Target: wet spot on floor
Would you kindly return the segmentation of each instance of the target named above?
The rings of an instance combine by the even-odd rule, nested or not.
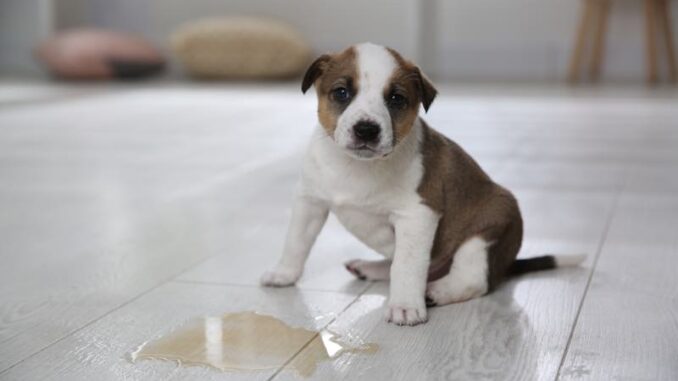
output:
[[[283,366],[294,369],[300,376],[309,377],[315,370],[318,363],[334,359],[348,353],[372,354],[378,350],[378,345],[371,343],[363,343],[353,337],[349,340],[344,340],[342,336],[328,330],[316,331],[293,327],[274,317],[253,312],[228,313],[220,317],[203,317],[194,319],[158,339],[143,343],[131,356],[133,362],[144,359],[176,361],[184,365],[207,365],[222,371],[249,370],[266,370],[277,369]]]

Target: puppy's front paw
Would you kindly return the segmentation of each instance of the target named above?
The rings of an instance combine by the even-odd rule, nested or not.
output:
[[[428,320],[426,306],[415,307],[396,305],[388,305],[386,311],[386,321],[401,326],[405,325],[409,326],[413,326],[424,323]]]
[[[260,280],[261,285],[269,287],[285,287],[294,285],[297,280],[299,279],[301,274],[297,271],[292,270],[288,269],[278,269],[280,268],[265,272],[261,277]]]

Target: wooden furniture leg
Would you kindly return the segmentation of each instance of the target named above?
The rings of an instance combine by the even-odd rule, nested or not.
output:
[[[598,80],[603,59],[603,55],[605,48],[605,37],[610,5],[610,0],[589,0],[589,2],[595,3],[596,19],[595,31],[592,54],[589,69],[590,79],[594,81]]]
[[[676,59],[674,47],[674,43],[672,31],[669,0],[658,0],[658,11],[659,15],[658,19],[660,28],[664,35],[664,39],[666,46],[666,52],[667,56],[669,77],[671,82],[675,83],[678,81],[678,77]]]
[[[647,80],[648,84],[654,84],[658,81],[657,60],[656,37],[656,4],[655,0],[645,0],[646,31],[646,54],[647,76]]]
[[[578,82],[579,78],[580,66],[587,43],[587,37],[590,24],[592,20],[593,8],[594,6],[592,0],[583,0],[582,12],[580,18],[577,34],[575,41],[575,45],[573,50],[569,67],[568,81],[572,83]]]

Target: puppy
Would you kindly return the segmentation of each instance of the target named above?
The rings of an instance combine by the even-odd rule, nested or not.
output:
[[[390,280],[390,295],[386,312],[387,321],[400,325],[415,325],[427,321],[427,307],[465,301],[488,293],[509,275],[579,263],[582,257],[557,258],[550,256],[516,260],[522,242],[523,224],[517,201],[509,191],[496,184],[462,148],[430,127],[418,115],[421,104],[427,112],[438,92],[418,68],[392,49],[368,43],[353,46],[338,54],[320,56],[309,67],[301,84],[304,93],[314,84],[317,93],[319,122],[307,152],[282,257],[276,267],[262,276],[262,285],[279,287],[293,285],[300,277],[312,246],[330,211],[357,239],[386,258],[379,261],[352,260],[345,267],[358,278],[368,280]]]

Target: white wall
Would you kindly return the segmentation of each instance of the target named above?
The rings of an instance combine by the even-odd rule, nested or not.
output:
[[[101,22],[109,26],[119,25],[124,15],[139,12],[140,4],[144,4],[140,13],[149,12],[149,22],[145,23],[145,34],[158,43],[165,44],[169,34],[181,24],[199,17],[240,14],[251,14],[278,17],[296,26],[306,35],[317,52],[336,51],[351,43],[368,40],[392,46],[421,63],[424,69],[440,79],[471,81],[555,81],[564,79],[580,10],[580,0],[346,0],[341,1],[315,0],[190,0],[117,0],[118,8],[127,8],[126,12],[112,11],[110,4],[101,14]],[[635,0],[613,0],[608,32],[604,79],[621,81],[634,80],[641,81],[644,77],[644,35],[642,2]],[[678,20],[678,5],[672,8],[673,21]],[[97,3],[111,3],[111,0],[96,0]]]
[[[432,4],[436,9],[437,42],[432,50],[435,55],[435,71],[448,78],[467,80],[485,80],[489,78],[505,80],[554,80],[563,79],[566,73],[580,12],[581,1],[569,0],[435,0]],[[632,0],[613,0],[608,29],[603,77],[615,80],[642,80],[644,76],[644,23],[643,2]],[[672,17],[675,25],[678,18],[678,10],[674,2]]]
[[[417,0],[343,0],[339,1],[319,0],[260,0],[256,1],[240,0],[194,0],[190,1],[180,0],[151,0],[153,4],[153,13],[156,30],[155,37],[163,39],[180,24],[203,16],[236,15],[260,15],[280,18],[297,27],[308,39],[311,44],[318,52],[333,51],[343,49],[347,44],[369,40],[378,43],[387,44],[401,50],[408,55],[415,55],[417,46],[418,4]]]
[[[38,41],[50,34],[52,27],[52,9],[50,0],[0,0],[0,73],[10,73],[16,75],[38,75],[40,71],[32,56],[32,49]]]
[[[570,0],[285,0],[58,0],[56,25],[73,25],[79,22],[140,33],[162,46],[167,46],[168,36],[181,24],[198,18],[225,15],[262,15],[280,18],[299,28],[317,52],[336,51],[351,43],[367,40],[391,46],[419,62],[425,71],[440,79],[471,81],[555,81],[564,78],[580,10],[580,1]],[[613,0],[604,73],[604,79],[642,81],[644,66],[644,35],[642,2],[637,0]],[[19,14],[26,19],[27,9],[50,0],[0,0],[0,57],[5,57],[7,46],[17,52],[17,43],[8,43],[7,32],[29,28],[25,21],[19,22]],[[672,18],[678,21],[678,4],[673,3]],[[23,44],[34,39],[36,32],[22,39]],[[9,27],[4,24],[9,19],[14,22]],[[73,9],[80,6],[80,15]],[[13,16],[6,17],[8,8]]]
[[[283,20],[299,29],[317,53],[342,50],[348,44],[366,40],[391,46],[410,56],[417,56],[418,20],[418,0],[372,0],[368,1],[356,0],[331,1],[325,0],[189,0],[90,0],[90,18],[95,24],[116,29],[125,29],[143,34],[158,45],[168,48],[169,35],[183,24],[200,18],[236,15],[250,15],[271,17]]]

